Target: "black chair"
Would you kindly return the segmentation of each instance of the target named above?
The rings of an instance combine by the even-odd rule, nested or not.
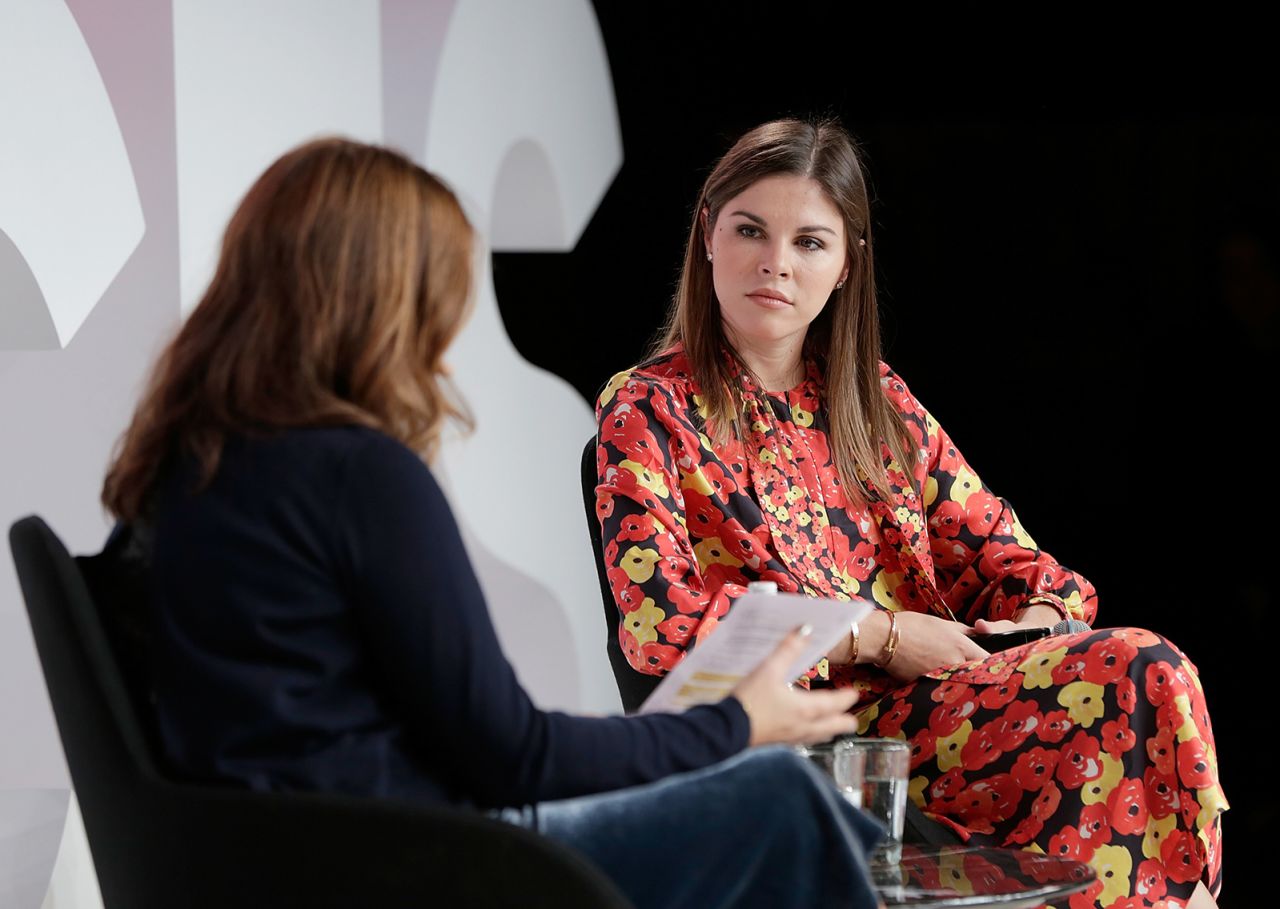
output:
[[[620,613],[607,576],[600,523],[596,513],[596,489],[598,482],[596,458],[596,437],[592,436],[584,447],[581,458],[581,479],[588,530],[594,553],[606,623],[606,650],[624,709],[628,713],[634,713],[661,681],[660,677],[639,673],[630,666],[618,640]]]
[[[136,582],[136,573],[86,558],[75,560],[41,518],[30,516],[15,523],[10,530],[11,547],[76,795],[79,801],[106,909],[163,907],[292,906],[537,906],[626,907],[630,904],[598,870],[573,851],[528,831],[470,812],[332,795],[263,793],[176,781],[162,773],[153,739],[99,611],[96,593],[118,601],[120,590],[90,589],[86,575],[101,585],[113,577],[126,586]]]

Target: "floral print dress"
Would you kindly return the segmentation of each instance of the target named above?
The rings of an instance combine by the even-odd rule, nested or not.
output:
[[[773,580],[780,590],[836,599],[864,597],[883,610],[926,612],[972,625],[978,618],[1007,619],[1029,602],[1048,603],[1065,616],[1093,623],[1097,599],[1093,585],[1037,547],[1007,502],[991,493],[901,379],[881,363],[882,391],[900,412],[920,451],[917,465],[902,465],[882,446],[892,497],[882,501],[864,477],[866,506],[848,497],[831,459],[825,427],[822,372],[809,361],[806,380],[788,392],[762,392],[742,375],[745,441],[716,447],[707,436],[700,394],[684,352],[678,347],[610,380],[598,399],[597,514],[602,526],[608,577],[621,614],[619,642],[636,672],[663,674],[713,630],[752,580]],[[1220,814],[1228,807],[1219,783],[1210,722],[1197,670],[1175,645],[1157,634],[1132,627],[1054,636],[900,682],[872,665],[817,665],[805,677],[813,685],[857,686],[863,693],[857,709],[861,734],[906,739],[912,747],[910,796],[921,809],[971,843],[1019,848],[1087,861],[1097,870],[1097,882],[1070,900],[1070,907],[1182,906],[1200,879],[1216,894],[1221,884]]]

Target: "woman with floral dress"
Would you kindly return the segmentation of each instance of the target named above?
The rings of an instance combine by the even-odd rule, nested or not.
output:
[[[636,672],[661,675],[714,630],[752,580],[775,580],[780,590],[839,599],[864,596],[879,608],[806,675],[805,685],[860,688],[860,733],[908,740],[912,747],[910,796],[921,809],[971,843],[1022,848],[1090,862],[1099,879],[1070,906],[1214,906],[1221,882],[1220,815],[1227,807],[1218,779],[1211,727],[1197,670],[1175,645],[1154,633],[1134,628],[1075,631],[988,654],[972,635],[1096,618],[1094,586],[1038,547],[1006,502],[988,490],[932,416],[881,358],[867,192],[853,143],[838,123],[785,120],[765,124],[744,135],[711,171],[698,200],[671,319],[651,358],[611,380],[598,398],[598,507],[609,579],[620,611],[619,642]]]

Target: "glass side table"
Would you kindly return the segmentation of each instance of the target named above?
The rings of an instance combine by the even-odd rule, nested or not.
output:
[[[875,889],[887,907],[910,907],[914,909],[949,909],[963,907],[998,907],[1002,909],[1028,909],[1050,903],[1087,888],[1095,879],[1095,871],[1086,863],[1009,849],[953,845],[945,846],[923,846],[907,844],[902,847],[900,861],[881,860],[872,862],[870,868]]]

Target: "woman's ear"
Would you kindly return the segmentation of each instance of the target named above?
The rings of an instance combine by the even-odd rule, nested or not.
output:
[[[704,205],[700,211],[700,215],[705,251],[709,259],[712,253],[711,242],[711,226],[708,207]]]

